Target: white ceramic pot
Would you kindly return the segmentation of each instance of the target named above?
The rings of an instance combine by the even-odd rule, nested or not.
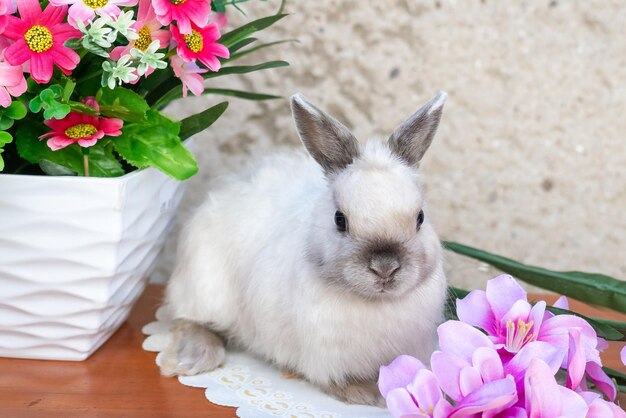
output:
[[[175,181],[157,170],[150,168],[114,178],[57,177],[0,174],[0,357],[71,360],[84,360],[106,341],[126,319],[133,304],[143,291],[169,230],[186,183]]]

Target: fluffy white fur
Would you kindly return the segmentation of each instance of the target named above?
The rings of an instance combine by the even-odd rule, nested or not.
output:
[[[211,191],[182,233],[176,267],[167,288],[166,301],[175,317],[203,324],[235,344],[285,368],[298,372],[321,387],[341,386],[356,381],[375,381],[380,365],[390,363],[398,354],[411,354],[427,362],[435,343],[436,327],[442,320],[446,288],[440,243],[428,219],[428,211],[421,229],[416,229],[416,215],[425,207],[416,171],[391,151],[386,142],[374,139],[360,146],[360,153],[353,163],[337,173],[328,174],[309,156],[301,152],[276,155],[263,159],[247,173],[229,177]],[[393,242],[401,246],[405,259],[393,287],[383,289],[362,258],[366,247],[373,242]],[[349,226],[348,233],[338,232],[333,216],[338,208],[345,213]]]

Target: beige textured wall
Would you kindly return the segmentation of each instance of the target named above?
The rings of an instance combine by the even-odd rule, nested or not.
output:
[[[282,58],[292,63],[290,68],[214,81],[238,88],[290,95],[299,90],[354,130],[359,139],[374,134],[386,134],[438,90],[446,90],[450,94],[436,140],[423,162],[422,171],[432,218],[442,238],[462,242],[550,268],[598,271],[626,279],[626,7],[622,1],[408,1],[300,1],[291,1],[286,10],[294,14],[263,34],[264,39],[297,38],[301,43],[288,44],[259,55],[257,60]],[[198,150],[201,173],[191,181],[181,218],[199,201],[212,178],[279,147],[300,146],[291,119],[287,100],[252,102],[234,99],[225,116],[200,138]],[[483,266],[450,256],[448,270],[452,283],[468,286],[482,286],[482,279],[494,273]],[[212,96],[175,104],[170,112],[181,117],[220,100]],[[175,236],[170,241],[158,274],[165,278],[171,267]],[[276,8],[276,1],[268,4],[248,3],[247,10],[254,16]]]

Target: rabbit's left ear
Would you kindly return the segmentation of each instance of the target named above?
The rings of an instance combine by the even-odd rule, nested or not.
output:
[[[432,142],[440,120],[444,103],[448,95],[444,92],[439,92],[435,97],[428,102],[406,120],[399,126],[395,130],[388,140],[388,144],[392,151],[410,165],[417,166]]]
[[[291,98],[292,111],[300,138],[310,154],[322,167],[327,174],[339,172],[357,158],[359,154],[359,148],[358,141],[344,125],[309,102],[302,94],[298,93]]]

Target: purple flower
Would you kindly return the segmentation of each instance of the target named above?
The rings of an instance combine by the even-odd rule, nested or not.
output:
[[[621,351],[620,354],[621,359],[622,363],[626,366],[626,346],[624,346]]]
[[[547,304],[541,300],[533,306],[528,301],[526,292],[510,275],[501,275],[487,282],[486,291],[474,290],[463,299],[457,300],[457,315],[461,321],[484,330],[504,359],[508,355],[513,357],[529,345],[538,342],[546,343],[563,352],[561,367],[568,371],[567,385],[571,389],[577,389],[584,380],[585,374],[593,380],[611,400],[615,399],[616,391],[611,381],[602,370],[599,349],[605,345],[599,340],[595,331],[585,320],[573,315],[555,315],[545,310]],[[568,308],[567,299],[560,298],[556,305],[562,308]]]
[[[448,417],[452,407],[444,398],[435,376],[418,360],[410,356],[403,355],[396,358],[389,366],[381,366],[378,383],[381,394],[385,397],[389,411],[395,417],[418,417],[441,418]]]

